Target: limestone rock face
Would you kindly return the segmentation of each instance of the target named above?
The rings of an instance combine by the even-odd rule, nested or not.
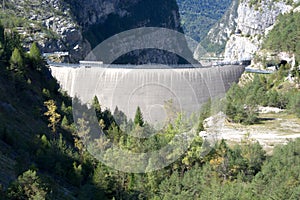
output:
[[[240,3],[240,4],[237,11],[238,12],[237,25],[237,29],[241,30],[242,33],[246,35],[264,34],[266,29],[273,25],[275,22],[278,15],[281,14],[288,12],[293,8],[291,5],[287,5],[284,1],[280,0],[281,1],[276,2],[273,0],[263,0],[258,6],[252,5],[251,7],[250,2],[250,0],[245,0]]]
[[[237,9],[237,13],[235,34],[231,35],[226,45],[224,54],[225,60],[237,60],[252,59],[256,51],[260,49],[262,41],[265,36],[272,28],[278,16],[287,12],[290,12],[293,8],[293,6],[289,5],[283,0],[278,1],[268,0],[262,0],[262,2],[256,5],[251,5],[251,0],[242,0]]]
[[[84,56],[86,52],[90,51],[91,48],[89,43],[83,38],[82,31],[79,27],[77,21],[72,16],[69,5],[61,0],[44,0],[46,1],[38,0],[27,1],[19,0],[7,0],[5,3],[4,12],[10,16],[12,15],[18,18],[22,18],[25,22],[21,24],[15,29],[24,37],[25,45],[28,49],[33,41],[37,41],[43,52],[68,51],[71,55],[71,59],[75,60]]]
[[[226,43],[235,29],[237,25],[236,23],[237,13],[237,9],[239,4],[239,0],[233,0],[230,7],[229,8],[219,22],[214,25],[208,33],[206,37],[200,44],[203,47],[209,52],[215,52],[217,55],[222,53],[224,50]],[[199,52],[195,51],[194,56],[197,60],[200,57],[202,52]]]
[[[258,49],[258,41],[251,40],[247,37],[245,37],[238,35],[234,35],[232,36],[231,36],[229,41],[227,42],[225,52],[224,54],[225,60],[251,60],[254,54]]]

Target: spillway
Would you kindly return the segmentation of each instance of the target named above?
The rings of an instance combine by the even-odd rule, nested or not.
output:
[[[226,66],[205,68],[189,68],[185,67],[181,68],[151,68],[151,66],[138,68],[118,67],[107,68],[101,67],[81,67],[75,68],[73,67],[51,66],[52,75],[58,80],[63,90],[67,91],[70,96],[77,96],[82,102],[87,103],[91,101],[96,94],[102,107],[108,108],[113,112],[116,106],[126,114],[129,118],[133,118],[137,107],[139,105],[143,113],[144,119],[152,123],[161,122],[167,117],[168,111],[166,108],[166,102],[172,100],[172,107],[178,112],[184,112],[188,114],[199,111],[201,105],[210,98],[218,97],[222,97],[229,88],[232,83],[238,81],[245,69],[245,66],[235,65],[230,65]]]

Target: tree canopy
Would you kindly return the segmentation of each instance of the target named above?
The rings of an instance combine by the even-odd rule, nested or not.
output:
[[[300,43],[298,42],[300,39],[300,13],[298,12],[290,12],[283,15],[280,15],[277,22],[274,27],[268,34],[266,39],[264,42],[263,46],[264,48],[279,52],[282,51],[291,53],[295,53],[297,61],[300,62]]]

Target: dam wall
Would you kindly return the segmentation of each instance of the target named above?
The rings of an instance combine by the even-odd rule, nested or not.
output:
[[[246,67],[239,65],[230,65],[221,67],[201,68],[156,68],[152,69],[143,67],[139,68],[124,68],[82,67],[76,68],[51,66],[52,75],[58,80],[63,90],[67,91],[70,96],[77,96],[83,103],[90,103],[94,96],[97,96],[102,107],[108,108],[113,112],[116,106],[125,113],[128,117],[133,119],[136,111],[137,106],[140,106],[145,120],[152,123],[161,122],[166,119],[170,112],[166,107],[166,101],[172,101],[172,108],[177,112],[184,112],[188,114],[199,111],[202,104],[206,102],[209,98],[222,97],[233,82],[237,82],[244,71]]]

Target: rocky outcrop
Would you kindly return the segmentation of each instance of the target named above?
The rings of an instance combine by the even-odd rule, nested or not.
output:
[[[283,0],[278,1],[268,0],[264,0],[260,3],[256,3],[255,5],[252,5],[250,0],[244,0],[240,2],[237,11],[236,25],[235,32],[237,33],[232,35],[226,45],[225,50],[224,56],[226,60],[235,60],[252,59],[256,51],[260,49],[263,39],[268,32],[272,27],[275,22],[278,15],[283,14],[292,10],[293,6],[289,5]]]
[[[176,0],[83,0],[34,0],[30,1],[16,0],[7,0],[5,3],[5,11],[9,16],[12,14],[27,21],[16,29],[22,34],[25,38],[27,48],[34,41],[38,41],[44,53],[45,52],[66,51],[70,52],[72,61],[77,61],[84,58],[91,49],[104,40],[109,37],[123,31],[139,27],[150,26],[168,28],[182,32],[178,8]],[[161,52],[154,51],[148,56],[142,55],[145,57],[152,57],[155,55],[166,54]],[[170,59],[177,63],[179,60],[178,56],[171,55]]]
[[[21,0],[7,0],[5,2],[3,12],[7,15],[13,18],[22,19],[23,23],[14,28],[23,37],[25,42],[24,46],[29,48],[33,41],[37,41],[43,52],[68,51],[71,55],[71,59],[76,60],[81,57],[82,57],[91,49],[89,43],[84,38],[77,22],[72,18],[69,6],[61,0],[48,0],[44,1],[40,0],[25,1]]]
[[[209,52],[213,52],[217,54],[221,54],[224,51],[226,43],[234,31],[237,24],[236,25],[237,9],[239,4],[239,0],[233,0],[229,8],[219,22],[216,23],[208,33],[206,37],[200,44],[203,47]],[[195,58],[199,57],[198,52],[194,52]]]
[[[84,30],[88,27],[92,26],[96,24],[105,22],[109,15],[115,15],[122,18],[130,14],[130,12],[128,12],[128,8],[140,1],[141,0],[122,0],[124,1],[116,0],[93,0],[95,1],[88,0],[84,1],[76,0],[61,0],[65,3],[70,7],[72,14],[75,18],[78,23],[82,26]]]
[[[259,49],[260,42],[256,39],[258,38],[252,39],[249,37],[244,37],[243,35],[239,34],[233,34],[230,38],[226,45],[226,46],[224,54],[224,59],[227,61],[247,60],[251,60],[256,51]]]
[[[238,7],[237,29],[241,30],[242,33],[246,35],[264,34],[266,29],[273,25],[275,23],[276,19],[279,14],[283,14],[290,11],[293,7],[291,5],[287,5],[284,1],[284,0],[277,1],[271,0],[263,0],[260,4],[254,5],[251,6],[250,1],[251,0],[243,0]]]

